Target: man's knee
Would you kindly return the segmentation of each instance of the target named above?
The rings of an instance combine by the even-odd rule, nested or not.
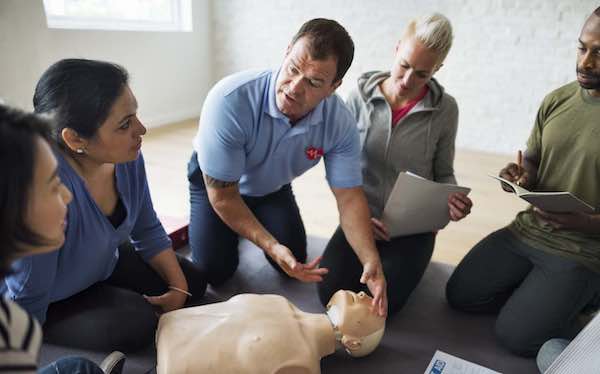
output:
[[[448,303],[451,307],[455,309],[464,311],[469,309],[468,307],[472,301],[470,296],[466,289],[465,285],[461,284],[460,277],[455,273],[451,276],[446,285],[446,298]]]
[[[229,256],[224,255],[229,252],[217,247],[204,247],[192,252],[192,260],[195,265],[205,277],[206,281],[213,286],[219,286],[233,276],[239,264],[239,258],[237,252],[235,252]]]
[[[204,261],[196,262],[196,265],[202,270],[206,277],[206,281],[213,286],[219,286],[221,285],[231,278],[237,269],[238,265],[238,260],[234,261],[226,261],[226,262],[215,260],[217,261]]]
[[[501,314],[498,318],[495,325],[495,335],[501,345],[513,353],[525,357],[533,357],[540,348],[546,339],[530,329],[524,328],[522,323],[516,323],[515,315],[509,318]],[[525,318],[524,316],[516,318]]]
[[[488,313],[497,312],[504,304],[510,293],[495,293],[481,286],[478,282],[474,281],[472,277],[463,275],[460,268],[457,268],[448,281],[446,285],[446,298],[449,305],[454,309],[465,312],[474,313]]]

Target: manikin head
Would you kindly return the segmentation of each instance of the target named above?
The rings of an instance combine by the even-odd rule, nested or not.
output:
[[[373,313],[371,309],[372,298],[363,292],[356,293],[351,291],[343,290],[338,290],[331,298],[327,306],[327,313],[334,326],[336,333],[340,335],[341,343],[349,354],[354,357],[361,357],[370,354],[379,344],[383,336],[385,328],[385,318]]]

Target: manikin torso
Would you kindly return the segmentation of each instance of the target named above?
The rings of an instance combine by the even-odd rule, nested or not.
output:
[[[158,359],[157,374],[203,373],[236,374],[252,373],[277,374],[320,374],[320,358],[335,352],[335,334],[327,315],[306,313],[301,311],[283,297],[275,295],[242,294],[236,296],[225,302],[178,310],[163,315],[160,320],[156,337]]]

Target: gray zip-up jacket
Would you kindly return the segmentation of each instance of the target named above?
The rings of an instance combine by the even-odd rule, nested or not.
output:
[[[408,171],[437,182],[456,184],[453,167],[458,118],[458,107],[453,97],[445,93],[443,87],[433,78],[427,83],[429,90],[425,97],[404,117],[392,128],[392,111],[379,86],[381,82],[390,76],[389,72],[374,71],[363,74],[358,80],[358,88],[352,91],[347,99],[347,103],[357,122],[362,148],[361,165],[363,176],[363,185],[373,217],[380,218],[386,202],[400,172]]]

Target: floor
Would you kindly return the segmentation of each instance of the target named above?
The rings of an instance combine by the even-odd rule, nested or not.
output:
[[[451,223],[439,233],[433,257],[434,261],[456,265],[474,244],[490,232],[509,223],[518,211],[527,205],[511,194],[504,193],[496,182],[486,175],[495,174],[511,160],[510,156],[458,149],[456,153],[455,171],[459,184],[472,188],[471,197],[474,203],[472,213],[461,222]],[[155,207],[161,216],[184,217],[189,216],[188,185],[186,175],[187,162],[192,151],[191,143],[197,129],[197,118],[150,130],[144,138],[143,149],[151,191]],[[329,238],[338,224],[338,216],[335,201],[326,183],[323,162],[292,182],[308,235],[321,238]]]
[[[385,334],[381,343],[371,355],[359,359],[351,358],[341,350],[321,360],[321,372],[325,374],[359,374],[366,373],[389,374],[420,374],[424,372],[437,349],[504,374],[538,374],[534,360],[515,356],[499,345],[494,337],[494,315],[475,315],[458,312],[450,308],[445,299],[445,284],[454,267],[431,261],[422,279],[399,314],[387,320]],[[315,285],[294,281],[282,276],[270,266],[261,253],[247,241],[242,241],[240,251],[240,265],[231,280],[217,288],[210,286],[203,298],[203,304],[224,301],[238,293],[275,294],[282,295],[304,312],[323,313],[323,308],[316,295]],[[153,347],[134,353],[127,352],[128,357],[125,369],[126,374],[154,374],[156,355]],[[106,353],[75,350],[46,344],[42,349],[41,359],[44,364],[64,355],[81,355],[99,362]],[[327,240],[308,235],[308,253],[311,258],[319,254]],[[202,346],[197,346],[198,354],[203,354]],[[219,370],[210,374],[225,374]],[[194,323],[190,322],[189,328],[194,329]],[[463,373],[467,371],[453,371]]]
[[[396,317],[388,320],[385,335],[380,347],[370,356],[359,360],[350,358],[341,351],[321,360],[322,373],[423,373],[435,351],[440,350],[503,373],[537,373],[534,359],[521,358],[511,354],[497,344],[493,334],[495,316],[489,315],[471,315],[451,310],[444,297],[445,283],[453,268],[473,245],[485,235],[509,222],[524,205],[515,197],[504,192],[487,174],[495,173],[511,159],[506,156],[458,150],[455,164],[456,174],[460,184],[473,188],[471,195],[475,205],[472,214],[462,222],[452,223],[438,234],[434,259],[406,305]],[[186,165],[191,152],[191,142],[196,132],[197,120],[190,120],[149,131],[145,138],[143,148],[151,192],[156,209],[162,217],[170,217],[170,221],[185,220],[189,210],[186,173]],[[285,296],[302,310],[309,312],[322,312],[313,284],[290,281],[273,270],[260,252],[247,241],[243,241],[240,250],[240,265],[232,280],[219,288],[209,287],[203,302],[207,303],[223,301],[238,293],[273,293]],[[326,184],[323,165],[321,164],[296,180],[293,185],[308,234],[308,250],[310,259],[320,254],[337,225],[338,220],[335,202]],[[125,371],[130,374],[152,374],[156,355],[150,346],[146,351],[129,354]],[[47,363],[64,355],[79,354],[99,362],[105,353],[81,351],[45,344],[42,350],[41,361]]]

